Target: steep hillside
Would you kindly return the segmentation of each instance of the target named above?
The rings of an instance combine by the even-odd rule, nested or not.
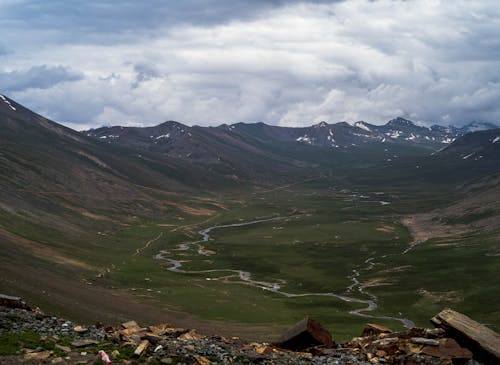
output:
[[[159,159],[146,153],[93,140],[34,113],[4,96],[0,102],[0,170],[0,263],[2,280],[0,287],[19,287],[39,299],[43,292],[67,291],[85,288],[81,281],[84,277],[93,276],[102,269],[109,257],[121,252],[129,256],[128,240],[133,241],[135,237],[116,239],[117,233],[151,219],[167,219],[178,220],[193,216],[211,214],[218,209],[218,203],[211,199],[210,189],[235,186],[232,180],[198,166],[165,157]]]
[[[0,191],[3,210],[15,214],[22,212],[33,214],[34,210],[40,209],[47,213],[53,208],[55,213],[60,213],[59,209],[78,211],[83,209],[134,214],[151,214],[154,210],[162,209],[153,196],[148,196],[147,189],[153,189],[167,193],[190,192],[229,182],[199,167],[176,161],[166,156],[160,160],[127,148],[113,147],[86,137],[74,131],[52,122],[32,112],[11,100],[5,98],[9,103],[0,103],[0,118],[2,125],[0,132],[1,173],[3,177]]]
[[[190,127],[173,121],[169,121],[154,127],[139,128],[135,127],[116,127],[102,128],[85,132],[87,136],[93,137],[110,145],[132,147],[141,151],[147,151],[155,155],[159,159],[170,157],[196,164],[238,182],[271,184],[286,179],[287,175],[291,177],[303,173],[298,169],[306,165],[292,159],[285,155],[276,153],[268,148],[256,145],[255,140],[248,140],[241,137],[224,128],[214,128]]]
[[[469,133],[458,139],[452,144],[443,150],[439,152],[439,155],[466,160],[470,159],[475,160],[485,159],[490,160],[500,160],[500,128],[487,130]]]

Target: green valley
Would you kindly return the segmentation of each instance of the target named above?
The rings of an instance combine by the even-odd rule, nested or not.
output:
[[[76,320],[114,322],[133,318],[143,321],[163,321],[227,335],[266,339],[275,338],[284,328],[308,315],[331,327],[337,339],[346,339],[356,335],[363,323],[375,321],[396,329],[412,324],[426,326],[429,316],[445,306],[462,311],[498,330],[500,326],[497,300],[500,296],[497,280],[500,271],[498,151],[489,145],[484,152],[474,143],[475,152],[485,158],[463,159],[464,142],[435,155],[429,155],[430,146],[367,143],[361,146],[342,149],[298,144],[268,135],[217,131],[213,150],[204,131],[197,130],[205,144],[203,148],[219,158],[188,161],[153,149],[105,143],[60,126],[12,102],[17,111],[6,110],[2,117],[0,216],[0,291],[22,296],[44,309]]]

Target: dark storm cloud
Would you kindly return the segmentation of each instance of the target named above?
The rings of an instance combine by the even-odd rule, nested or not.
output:
[[[83,75],[61,66],[54,67],[45,65],[35,66],[23,71],[0,72],[0,84],[3,90],[10,92],[20,91],[31,88],[40,89],[45,89],[50,88],[62,82],[82,80]]]
[[[0,21],[6,22],[18,30],[27,29],[45,32],[50,36],[69,42],[75,42],[91,40],[96,43],[105,43],[129,40],[140,34],[152,36],[158,29],[178,26],[183,24],[204,25],[213,25],[238,20],[250,19],[268,10],[282,6],[302,2],[298,0],[254,0],[250,1],[218,0],[156,0],[140,1],[122,0],[118,2],[114,0],[88,0],[84,1],[52,0],[14,0],[0,6]],[[308,3],[328,3],[341,1],[309,0]]]

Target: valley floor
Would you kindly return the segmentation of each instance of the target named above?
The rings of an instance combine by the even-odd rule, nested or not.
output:
[[[40,235],[35,225],[30,234],[19,234],[14,227],[9,227],[9,239],[1,242],[2,257],[0,291],[25,297],[45,310],[87,323],[97,318],[105,323],[119,323],[131,318],[147,322],[168,322],[177,326],[198,328],[202,332],[269,340],[275,338],[289,325],[308,315],[319,320],[332,330],[337,339],[347,339],[357,334],[361,326],[375,316],[379,322],[395,329],[402,329],[405,319],[424,327],[431,315],[446,305],[462,311],[498,330],[500,314],[494,303],[500,292],[495,278],[500,274],[498,232],[472,232],[461,226],[444,225],[429,214],[408,214],[403,208],[408,202],[393,192],[361,192],[337,188],[328,181],[307,181],[300,184],[209,199],[198,197],[183,202],[184,209],[175,209],[168,215],[155,218],[114,217],[110,220],[98,220],[102,212],[93,212],[82,217],[89,228],[77,248],[56,235],[53,241],[37,240]],[[52,252],[39,252],[35,248],[43,242]],[[34,243],[21,247],[14,242],[17,233],[20,241]],[[255,224],[244,224],[254,220],[262,220]],[[205,240],[199,232],[205,230]]]

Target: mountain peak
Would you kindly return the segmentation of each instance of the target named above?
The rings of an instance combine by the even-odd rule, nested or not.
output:
[[[401,117],[397,117],[397,118],[390,120],[387,124],[387,125],[392,126],[415,126],[415,124],[411,121],[407,119]]]
[[[170,120],[168,121],[166,121],[156,126],[157,127],[181,127],[185,128],[184,127],[188,128],[189,127],[179,122]]]
[[[326,123],[328,122],[322,121],[321,122],[315,125],[312,126],[315,127],[321,127],[323,128],[328,126],[330,124]]]

